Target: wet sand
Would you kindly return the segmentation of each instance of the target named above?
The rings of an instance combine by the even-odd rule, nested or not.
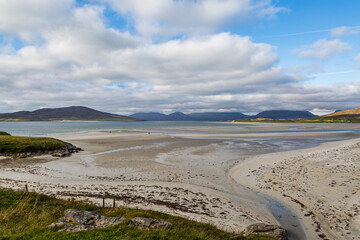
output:
[[[332,138],[357,137],[357,133],[350,132],[301,132],[273,133],[274,125],[252,125],[245,130],[236,131],[209,129],[189,129],[185,131],[170,130],[147,132],[133,132],[129,131],[117,132],[90,132],[55,136],[86,150],[67,158],[40,157],[29,160],[28,164],[22,160],[11,162],[7,160],[0,160],[0,186],[15,189],[23,189],[26,183],[31,190],[64,198],[74,198],[101,204],[103,196],[109,206],[116,200],[117,205],[156,210],[213,224],[227,231],[239,232],[248,225],[259,222],[279,224],[264,202],[264,195],[273,197],[296,211],[298,207],[288,198],[278,197],[265,191],[261,191],[256,182],[261,174],[254,178],[254,185],[249,185],[249,180],[238,174],[238,165],[248,161],[261,162],[265,153],[315,146],[314,138]],[[316,236],[314,227],[301,219],[309,236]],[[288,129],[290,125],[278,125],[275,129],[280,131]],[[344,125],[338,129],[354,129],[360,126]],[[318,129],[324,128],[310,125],[309,128]],[[271,189],[271,193],[283,190]],[[298,216],[304,215],[297,211]],[[289,138],[284,142],[282,138]],[[257,194],[258,190],[264,194]],[[266,177],[273,178],[272,174]]]

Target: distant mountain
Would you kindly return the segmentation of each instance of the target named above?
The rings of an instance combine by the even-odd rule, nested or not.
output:
[[[355,108],[357,109],[352,109],[348,110],[338,111],[334,113],[323,116],[321,116],[321,118],[338,117],[360,117],[360,108]]]
[[[114,114],[98,111],[90,108],[79,106],[70,106],[72,107],[56,108],[52,109],[48,108],[41,109],[33,111],[23,111],[12,113],[8,113],[0,114],[0,121],[44,121],[67,120],[71,120],[94,121],[137,121],[139,120],[130,117]]]
[[[303,119],[314,118],[318,116],[311,113],[308,111],[301,111],[281,110],[271,110],[269,111],[265,111],[261,112],[254,116],[252,117],[255,118],[260,118],[279,119]]]
[[[136,113],[129,116],[134,118],[139,119],[150,121],[230,121],[236,119],[241,119],[248,118],[251,117],[238,112],[211,112],[197,113],[185,114],[181,112],[177,112],[167,115],[155,112],[151,112],[147,113],[142,112],[140,113]]]
[[[150,113],[140,112],[142,113],[137,113],[130,115],[130,117],[143,120],[150,121],[194,121],[189,116],[181,112],[175,112],[171,114],[167,115],[161,113],[155,112],[148,112]]]
[[[142,112],[138,113],[137,113],[130,115],[130,117],[143,120],[150,121],[168,121],[167,119],[167,115],[156,112],[150,112],[148,113]]]
[[[175,112],[171,114],[167,115],[161,113],[155,112],[148,112],[150,113],[140,112],[142,113],[137,113],[130,115],[130,117],[143,120],[150,121],[190,121],[194,120],[192,119],[187,115],[181,112]]]
[[[301,111],[279,110],[272,111],[265,111],[253,116],[246,115],[242,113],[238,112],[211,112],[197,113],[185,114],[181,112],[177,112],[167,115],[155,112],[144,113],[144,112],[134,114],[129,116],[134,118],[139,119],[150,121],[231,121],[236,119],[257,118],[285,119],[300,119],[313,118],[317,116],[307,111]]]
[[[193,119],[189,116],[181,112],[174,112],[174,113],[167,115],[168,122],[169,121],[193,121]]]
[[[191,118],[197,121],[230,121],[236,119],[241,119],[250,118],[250,116],[242,114],[243,113],[237,112],[205,112],[203,113],[194,113],[188,114]]]

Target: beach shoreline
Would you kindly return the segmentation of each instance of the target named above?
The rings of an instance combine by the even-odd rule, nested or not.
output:
[[[40,157],[30,160],[28,164],[21,160],[12,166],[7,165],[0,167],[0,187],[24,190],[25,183],[33,191],[63,198],[74,198],[101,205],[104,197],[108,205],[114,198],[119,205],[159,211],[214,225],[223,230],[231,232],[240,232],[249,225],[260,222],[271,224],[280,224],[265,204],[263,196],[268,196],[290,208],[297,215],[301,217],[303,213],[294,205],[290,204],[279,196],[273,195],[248,186],[234,176],[234,169],[251,160],[261,165],[274,143],[283,144],[279,139],[284,138],[283,133],[263,133],[263,126],[259,126],[259,133],[218,134],[180,133],[137,131],[92,131],[70,134],[56,135],[56,137],[80,147],[85,150],[68,158]],[[308,147],[303,139],[316,138],[325,134],[307,132],[303,133],[291,132],[285,135],[301,146]],[[327,133],[328,139],[340,139],[346,137],[348,132]],[[303,227],[308,235],[313,232],[313,228],[305,223]],[[288,154],[286,146],[281,152],[269,153],[281,156]],[[294,151],[304,153],[313,151],[313,147]],[[241,149],[248,149],[253,147],[253,152],[244,153]],[[254,138],[262,139],[264,143],[260,144]],[[337,145],[342,142],[324,143]],[[313,233],[314,238],[308,237],[308,239],[316,239],[317,235]],[[287,128],[279,125],[279,129]],[[269,149],[263,149],[269,144]]]
[[[209,139],[187,139],[156,133],[125,131],[127,132],[96,131],[71,134],[59,135],[55,137],[70,142],[85,150],[66,158],[54,158],[49,156],[37,157],[26,164],[26,160],[21,159],[12,165],[0,168],[0,187],[18,190],[24,190],[27,183],[29,190],[62,198],[73,198],[101,205],[102,198],[106,198],[108,203],[112,203],[112,199],[116,199],[118,205],[159,211],[201,222],[212,224],[223,230],[240,233],[247,226],[257,222],[276,223],[275,219],[268,212],[266,208],[258,205],[261,201],[250,191],[240,197],[251,200],[246,203],[230,190],[222,187],[228,182],[225,171],[229,164],[225,162],[218,162],[218,156],[223,155],[222,149],[214,150],[219,144],[223,144],[223,140]],[[190,156],[195,158],[186,164],[181,164],[181,160]],[[210,159],[206,165],[197,161],[204,158]],[[238,187],[236,183],[228,188]],[[191,171],[192,166],[197,169]],[[214,154],[213,158],[207,157]]]

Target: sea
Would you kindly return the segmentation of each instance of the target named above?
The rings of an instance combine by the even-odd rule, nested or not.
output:
[[[344,132],[349,130],[311,130],[301,125],[288,125],[286,130],[274,131],[270,130],[262,131],[255,131],[249,130],[249,127],[256,125],[258,127],[265,126],[269,127],[268,123],[261,124],[257,123],[250,123],[234,124],[230,122],[213,122],[191,121],[109,121],[38,121],[40,122],[33,121],[29,122],[0,122],[0,131],[4,131],[16,136],[41,136],[83,132],[94,131],[144,131],[153,132],[176,133],[224,134],[253,133],[271,133],[294,132]],[[351,132],[360,131],[360,129],[355,129]]]

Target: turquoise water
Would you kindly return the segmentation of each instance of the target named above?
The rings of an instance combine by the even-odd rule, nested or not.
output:
[[[310,130],[301,126],[289,126],[288,130],[276,131],[254,131],[248,128],[251,126],[262,126],[259,124],[234,124],[227,122],[188,122],[184,121],[178,122],[173,121],[169,122],[163,121],[123,122],[125,121],[113,122],[102,122],[58,121],[44,121],[40,122],[0,122],[0,131],[5,131],[13,135],[31,136],[48,135],[72,133],[91,131],[97,130],[98,131],[144,131],[170,133],[190,133],[213,134],[224,133],[228,134],[247,133],[268,133],[299,132],[314,132],[318,133],[325,132],[344,132],[350,130]],[[350,132],[359,132],[360,129],[354,129]]]
[[[52,121],[46,121],[42,122],[0,122],[0,131],[5,131],[13,135],[35,136],[38,135],[47,135],[82,132],[86,131],[101,130],[111,131],[128,130],[152,131],[161,130],[190,130],[195,128],[199,130],[206,130],[215,127],[218,129],[226,128],[237,129],[242,129],[242,126],[235,126],[229,123],[209,122],[156,122],[152,121],[136,122],[125,122],[121,121],[117,122],[83,122],[75,121],[77,122],[65,121],[60,122]]]

